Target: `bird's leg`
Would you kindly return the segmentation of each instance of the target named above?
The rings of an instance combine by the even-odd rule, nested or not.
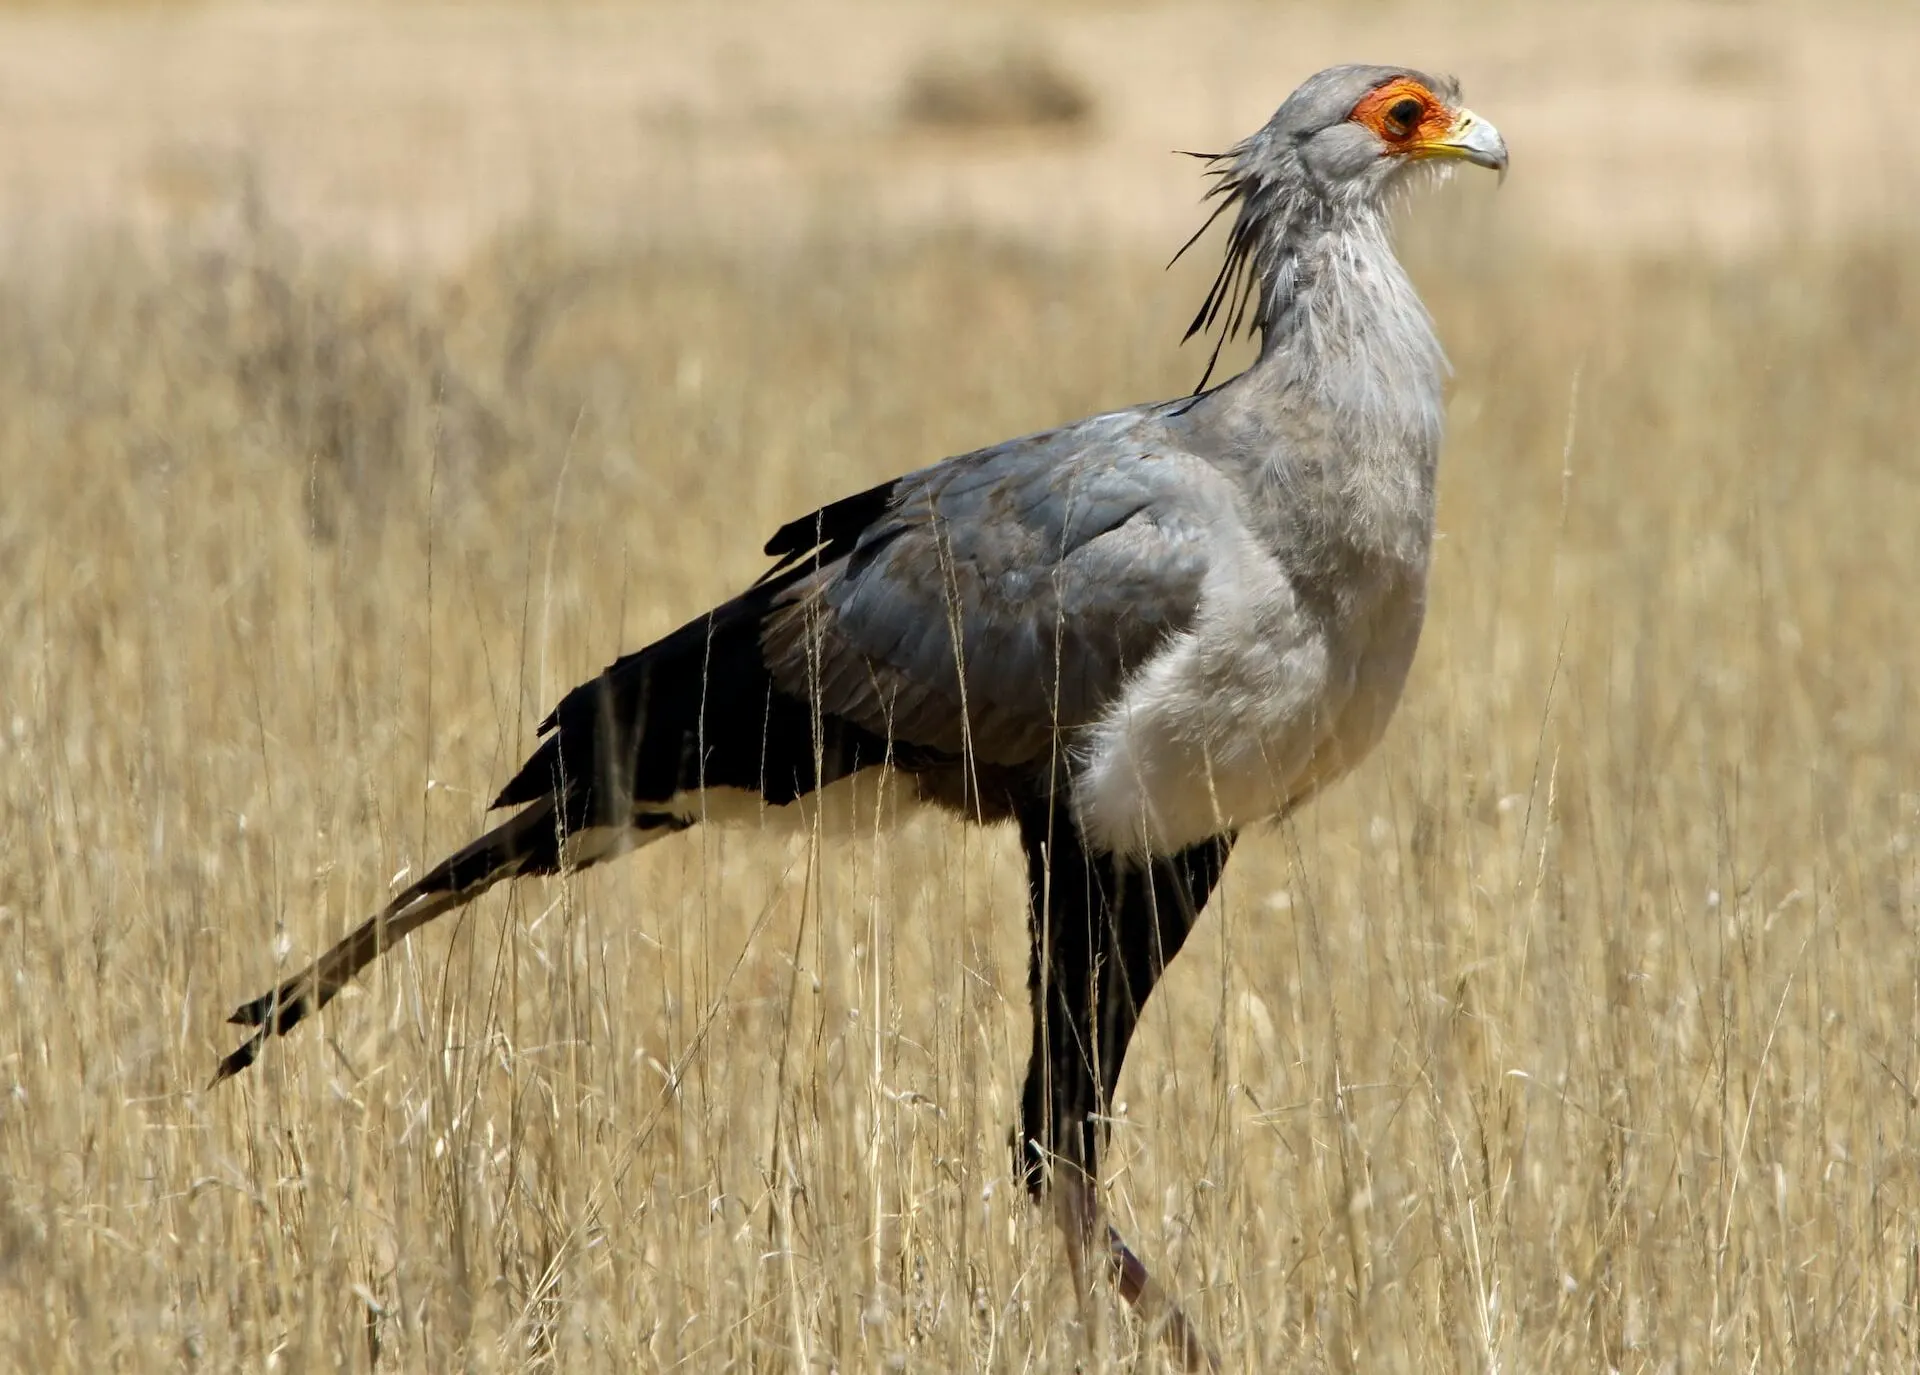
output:
[[[1079,1294],[1089,1292],[1089,1255],[1104,1267],[1124,1298],[1172,1344],[1188,1369],[1207,1370],[1215,1364],[1192,1324],[1107,1222],[1099,1202],[1097,1172],[1109,1101],[1142,1007],[1162,971],[1178,951],[1223,868],[1232,840],[1226,837],[1142,866],[1123,865],[1085,852],[1066,809],[1057,805],[1023,812],[1020,825],[1028,859],[1034,956],[1030,976],[1034,1015],[1033,1045],[1023,1099],[1017,1167],[1036,1201],[1050,1189]]]

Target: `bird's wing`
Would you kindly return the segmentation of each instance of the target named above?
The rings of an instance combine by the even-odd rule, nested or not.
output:
[[[1194,619],[1230,497],[1217,469],[1170,444],[1164,430],[1121,414],[957,457],[794,522],[770,542],[769,551],[797,563],[813,548],[818,562],[784,590],[762,628],[767,665],[780,689],[893,741],[992,764],[1021,765],[1045,758],[1059,730],[1086,724],[1116,698],[1128,676]]]

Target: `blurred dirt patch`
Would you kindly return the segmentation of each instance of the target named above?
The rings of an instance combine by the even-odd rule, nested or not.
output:
[[[1687,76],[1702,87],[1735,90],[1759,87],[1778,77],[1781,65],[1771,47],[1761,39],[1750,37],[1710,37],[1694,44],[1686,52],[1684,60]]]
[[[957,129],[1056,128],[1084,125],[1092,118],[1097,104],[1089,88],[1048,54],[1031,46],[1010,43],[972,51],[945,49],[926,54],[907,75],[900,95],[900,115],[907,124]]]

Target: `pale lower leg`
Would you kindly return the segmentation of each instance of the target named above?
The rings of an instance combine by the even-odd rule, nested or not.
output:
[[[1075,1289],[1082,1296],[1089,1294],[1094,1276],[1088,1274],[1087,1257],[1104,1249],[1105,1269],[1121,1296],[1167,1344],[1188,1372],[1215,1372],[1220,1365],[1194,1323],[1105,1218],[1096,1185],[1082,1172],[1069,1166],[1057,1170],[1052,1189],[1056,1217],[1065,1237]]]

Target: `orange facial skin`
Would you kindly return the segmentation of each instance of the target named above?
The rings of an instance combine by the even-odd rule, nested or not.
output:
[[[1445,142],[1456,118],[1456,112],[1422,83],[1405,77],[1394,79],[1375,89],[1357,103],[1349,118],[1372,132],[1391,147],[1417,157]]]

